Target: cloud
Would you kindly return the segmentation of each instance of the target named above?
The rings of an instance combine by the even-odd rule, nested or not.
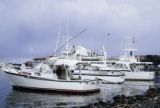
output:
[[[160,32],[159,27],[160,22],[159,20],[160,16],[158,13],[159,9],[160,9],[158,0],[140,0],[142,1],[134,0],[117,0],[119,1],[111,0],[22,0],[0,0],[0,5],[0,56],[8,58],[9,57],[28,57],[43,56],[53,54],[59,26],[63,27],[62,28],[61,35],[66,35],[68,29],[71,36],[76,34],[86,27],[87,31],[81,35],[76,39],[71,42],[74,44],[81,44],[96,51],[99,51],[103,44],[107,48],[110,56],[119,55],[121,50],[124,43],[124,37],[129,36],[135,36],[137,41],[137,46],[140,50],[140,54],[156,54],[160,53],[159,49],[154,50],[148,49],[147,51],[146,47],[155,47],[160,44],[158,41]],[[107,32],[111,34],[108,39],[106,37]],[[151,37],[152,33],[155,35]],[[63,41],[62,36],[61,37],[61,41]],[[156,41],[153,44],[152,41]]]

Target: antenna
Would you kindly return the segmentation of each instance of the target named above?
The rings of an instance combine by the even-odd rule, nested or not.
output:
[[[133,36],[133,38],[129,37],[126,38],[127,40],[126,48],[124,50],[124,57],[123,55],[120,59],[123,61],[130,61],[134,62],[138,60],[136,58],[134,52],[138,50],[134,48],[134,45],[135,41]]]
[[[62,49],[66,44],[75,38],[80,35],[87,30],[85,29],[82,30],[82,31],[75,35],[71,38],[69,39],[62,45],[57,49],[55,53]]]
[[[103,51],[105,59],[106,59],[107,55],[104,45],[103,47]]]
[[[110,36],[110,33],[106,33],[106,35],[104,36],[104,40],[103,41],[102,53],[104,54],[105,53],[106,54],[105,47],[104,46],[106,46],[106,44],[105,43],[107,43],[105,40],[110,37],[109,36]],[[107,35],[107,36],[106,36]]]
[[[104,62],[106,66],[106,60],[107,54],[103,45],[102,50],[103,48],[104,58]]]
[[[56,55],[56,53],[58,45],[60,35],[61,29],[61,25],[59,28],[57,39],[55,48],[54,55]]]
[[[127,38],[126,49],[125,47],[124,51],[129,52],[137,51],[138,50],[134,48],[134,45],[135,41],[133,37],[133,41],[131,37],[127,37],[126,40]]]
[[[69,17],[67,13],[67,42],[69,39]],[[69,47],[69,43],[68,41],[66,45],[67,53],[67,60],[68,58],[68,53]]]

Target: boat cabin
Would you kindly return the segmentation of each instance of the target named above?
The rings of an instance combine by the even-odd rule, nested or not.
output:
[[[119,62],[115,63],[115,68],[119,70],[128,71],[132,72],[143,71],[144,72],[145,71],[149,71],[151,66],[152,66],[152,63],[150,62]]]

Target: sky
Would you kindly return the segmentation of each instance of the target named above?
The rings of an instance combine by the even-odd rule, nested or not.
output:
[[[70,44],[78,45],[82,45],[94,51],[99,52],[104,45],[109,56],[118,56],[122,55],[126,37],[135,37],[135,45],[138,50],[135,54],[139,55],[156,54],[160,54],[160,14],[160,0],[0,0],[0,59],[15,59],[38,57],[45,57],[43,56],[53,55],[55,49],[59,28],[61,28],[60,33],[60,42],[58,46],[62,44],[68,34],[71,37],[75,35],[84,29],[86,29],[86,31],[73,40],[72,40]],[[111,34],[108,36],[107,34]]]

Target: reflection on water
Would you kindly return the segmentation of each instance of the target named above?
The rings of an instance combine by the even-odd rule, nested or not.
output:
[[[11,94],[7,97],[6,102],[6,107],[9,108],[13,108],[22,107],[20,108],[27,107],[41,108],[56,107],[69,107],[84,106],[88,105],[88,104],[97,102],[99,99],[99,93],[95,94],[82,96],[74,95],[68,95],[50,94],[52,95],[46,94],[30,93],[22,92],[13,90]]]
[[[114,96],[122,94],[123,86],[123,84],[101,84],[100,86],[101,90],[100,95],[101,100],[105,102],[107,101],[111,101]]]
[[[125,91],[124,89],[125,93],[123,93],[127,96],[139,95],[144,93],[146,91],[152,86],[156,83],[153,81],[127,81],[127,83],[126,81],[124,85],[125,87],[124,86]]]
[[[138,95],[142,94],[149,89],[149,87],[154,85],[154,81],[127,81],[123,84],[104,84],[100,85],[101,88],[100,99],[106,102],[106,101],[110,101],[112,100],[114,96],[118,95],[122,95],[123,93],[123,95],[128,96]]]
[[[5,105],[5,100],[7,96],[11,91],[11,87],[9,83],[9,81],[5,74],[3,72],[2,74],[0,70],[0,108],[3,108]]]
[[[32,108],[57,107],[71,107],[86,106],[89,104],[94,103],[100,100],[105,101],[111,101],[114,96],[123,94],[127,96],[137,95],[139,94],[143,94],[150,86],[154,85],[154,82],[150,82],[140,81],[139,82],[135,81],[128,81],[123,84],[103,84],[99,85],[101,89],[101,92],[96,94],[86,95],[69,95],[51,94],[33,93],[25,92],[14,90],[12,90],[8,80],[6,76],[4,74],[0,74],[0,108],[6,107],[7,108],[30,108],[34,107]],[[159,76],[157,80],[156,78],[156,82],[159,84],[160,83]]]

